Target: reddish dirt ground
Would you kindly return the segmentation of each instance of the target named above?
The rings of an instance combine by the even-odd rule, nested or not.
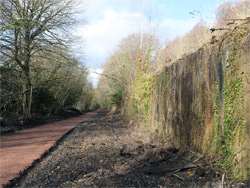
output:
[[[39,159],[41,155],[51,148],[60,138],[72,129],[78,124],[89,119],[98,113],[98,111],[93,111],[95,112],[90,112],[84,115],[69,119],[52,123],[46,124],[45,125],[20,131],[19,131],[12,135],[1,136],[0,167],[0,182],[1,186],[8,183],[12,179],[18,176],[20,171],[21,172],[32,164],[34,160]]]
[[[106,114],[109,115],[115,115],[116,113],[116,111],[115,110],[111,110],[111,111]]]

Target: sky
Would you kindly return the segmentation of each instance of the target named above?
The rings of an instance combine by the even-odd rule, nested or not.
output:
[[[99,75],[94,72],[102,73],[102,65],[111,54],[114,49],[118,46],[122,39],[133,33],[139,33],[142,23],[145,32],[147,28],[151,28],[151,31],[155,32],[157,36],[160,40],[163,46],[167,40],[173,40],[174,38],[182,36],[189,32],[200,19],[204,19],[210,21],[214,18],[216,8],[223,2],[227,0],[145,0],[143,17],[142,15],[142,0],[83,0],[85,10],[83,13],[85,21],[84,24],[79,24],[74,33],[77,37],[84,39],[84,42],[80,42],[75,47],[75,52],[79,59],[83,60],[85,65],[90,69],[90,79],[95,87],[97,84]]]

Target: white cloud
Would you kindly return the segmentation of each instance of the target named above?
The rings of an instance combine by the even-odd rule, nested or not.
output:
[[[80,43],[74,47],[77,54],[85,54],[84,57],[86,59],[85,64],[89,67],[97,68],[102,66],[100,65],[105,62],[107,58],[112,52],[123,38],[127,37],[130,34],[140,31],[139,17],[138,10],[132,8],[133,4],[135,0],[90,0],[89,1],[86,8],[85,16],[86,14],[87,25],[80,27],[75,31],[75,35],[82,38],[86,41],[82,44]],[[188,32],[198,22],[194,19],[179,20],[171,19],[167,19],[166,17],[161,19],[160,26],[159,24],[157,35],[162,43],[163,45],[166,40],[171,40],[178,36],[181,36]],[[157,25],[157,24],[152,23],[152,26]],[[149,26],[145,25],[145,29]],[[81,53],[82,50],[85,53]]]
[[[122,39],[131,34],[140,31],[139,20],[139,16],[137,13],[125,11],[117,12],[114,9],[111,8],[104,10],[102,18],[83,27],[78,29],[75,34],[82,37],[86,40],[86,53],[90,55],[90,59],[97,61],[103,61],[101,62],[94,62],[95,66],[102,63],[106,60],[107,56],[112,52]],[[185,20],[180,20],[166,19],[161,22],[158,32],[158,35],[163,44],[166,39],[171,40],[178,36],[181,36],[188,32],[195,24],[197,21],[193,19]]]
[[[75,35],[79,37],[79,44],[74,47],[74,49],[78,55],[84,57],[87,66],[90,67],[90,74],[89,79],[94,83],[92,84],[96,87],[98,81],[99,75],[94,72],[102,73],[101,65],[112,52],[123,38],[127,37],[130,34],[140,31],[139,19],[140,5],[137,3],[141,0],[88,0],[86,7],[86,11],[82,13],[87,21],[87,25],[81,26],[75,31]],[[189,32],[198,21],[198,18],[182,17],[178,17],[180,19],[175,19],[176,17],[168,18],[172,6],[164,1],[151,0],[160,6],[156,6],[155,19],[152,19],[152,28],[157,28],[157,36],[164,45],[166,40],[172,40],[178,36],[182,36]],[[213,18],[212,14],[214,7],[204,15],[206,19],[210,18],[210,23]],[[156,19],[160,20],[159,26],[157,27]],[[80,38],[84,38],[85,42],[81,44]],[[212,1],[220,2],[225,0],[214,0]],[[144,30],[149,26],[145,24]],[[149,7],[150,10],[155,8]],[[81,1],[85,3],[87,1]],[[181,13],[177,13],[179,16]]]
[[[86,49],[88,54],[91,54],[92,58],[102,59],[105,61],[109,52],[111,52],[118,44],[120,40],[128,35],[137,31],[136,22],[137,21],[136,14],[127,11],[117,12],[110,8],[110,9],[105,10],[103,14],[103,18],[78,29],[76,32],[76,35],[85,38],[87,45]]]
[[[99,68],[94,69],[96,68],[89,68],[89,80],[92,82],[94,87],[96,88],[97,86],[100,75],[101,73],[102,75],[103,69]]]

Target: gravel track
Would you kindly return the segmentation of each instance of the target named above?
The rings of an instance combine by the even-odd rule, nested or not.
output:
[[[62,141],[52,153],[41,162],[36,165],[26,176],[22,177],[20,181],[16,182],[12,187],[93,187],[216,187],[220,186],[220,179],[210,176],[209,172],[199,167],[167,173],[151,173],[140,172],[140,169],[163,166],[171,164],[176,164],[182,162],[184,158],[190,160],[186,154],[178,154],[176,150],[163,145],[155,140],[144,130],[132,124],[128,124],[121,121],[120,115],[107,115],[100,113],[96,118],[80,124]],[[240,186],[245,186],[245,184],[236,184]]]

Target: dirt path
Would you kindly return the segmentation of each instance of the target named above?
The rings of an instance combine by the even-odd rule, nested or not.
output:
[[[0,168],[0,179],[1,185],[8,183],[8,181],[18,176],[20,172],[24,170],[31,165],[33,161],[41,157],[41,155],[51,148],[59,139],[78,124],[89,119],[98,113],[96,112],[90,112],[84,115],[69,119],[52,123],[37,127],[19,131],[12,135],[5,136],[1,136],[1,145]]]
[[[78,125],[74,130],[58,143],[56,149],[40,162],[35,165],[27,174],[22,177],[17,181],[8,186],[33,188],[38,187],[80,187],[160,187],[158,188],[167,187],[201,187],[208,188],[221,186],[221,177],[213,177],[208,169],[193,165],[191,168],[179,169],[182,163],[184,164],[188,161],[194,161],[198,163],[203,160],[202,158],[184,153],[158,142],[157,140],[152,137],[144,130],[132,124],[123,123],[118,115],[107,115],[99,113],[96,117]],[[235,187],[246,187],[246,184],[235,184]],[[165,167],[172,167],[172,171],[166,171]]]

